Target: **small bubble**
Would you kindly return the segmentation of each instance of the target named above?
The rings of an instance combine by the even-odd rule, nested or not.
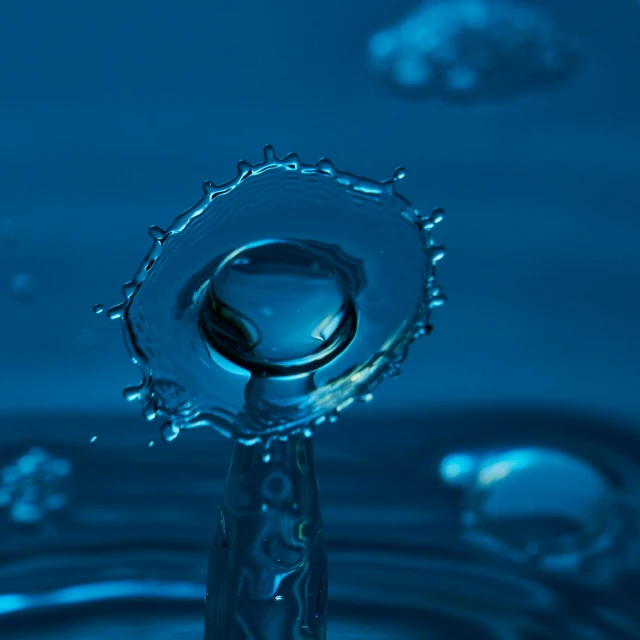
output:
[[[313,435],[313,430],[309,427],[307,427],[303,429],[303,434],[305,438],[311,438]]]
[[[97,304],[93,306],[92,310],[94,314],[98,315],[103,313],[105,309],[104,305],[102,304]]]
[[[91,434],[89,440],[90,443],[95,443],[98,438],[98,436],[94,434]]]
[[[35,281],[31,275],[24,273],[17,273],[11,279],[10,286],[14,299],[21,304],[27,305],[32,303],[36,300],[38,293],[37,287]]]
[[[285,599],[282,595],[278,595],[274,597],[274,601],[278,603],[284,603]]]

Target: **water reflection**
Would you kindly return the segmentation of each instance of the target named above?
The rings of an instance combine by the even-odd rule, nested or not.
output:
[[[640,588],[637,523],[640,449],[638,438],[607,422],[553,413],[499,412],[435,415],[426,420],[383,416],[362,422],[350,417],[314,436],[331,578],[328,638],[460,639],[540,640],[544,638],[636,638],[640,620],[634,595]],[[72,465],[75,493],[55,534],[25,536],[19,529],[6,529],[0,554],[0,623],[12,639],[85,638],[201,638],[208,553],[232,446],[204,431],[148,448],[140,442],[138,421],[108,416],[8,420],[0,465],[12,467],[29,449],[28,442],[39,442]],[[248,553],[274,554],[281,560],[299,501],[273,464],[278,452],[274,450],[263,481],[251,497],[267,507],[258,511],[274,536],[271,544],[247,546]],[[286,592],[270,590],[274,611],[290,606]],[[376,437],[394,423],[393,442]],[[91,430],[102,434],[99,447],[87,442]],[[282,511],[292,516],[289,529],[281,518],[269,519]]]

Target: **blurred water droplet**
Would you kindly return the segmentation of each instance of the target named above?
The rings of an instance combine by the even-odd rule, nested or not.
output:
[[[313,431],[311,428],[307,427],[303,429],[303,433],[304,437],[309,438],[311,438],[313,435]]]
[[[91,434],[89,440],[90,443],[95,443],[98,438],[98,436],[94,434]]]
[[[34,525],[44,520],[48,512],[60,512],[68,503],[69,478],[72,464],[64,458],[56,458],[40,447],[33,447],[13,464],[2,469],[2,482],[0,486],[0,507],[8,507],[10,519],[23,525]]]
[[[38,295],[38,292],[35,280],[31,275],[24,273],[18,273],[12,276],[10,284],[12,294],[15,300],[21,304],[25,305],[33,303],[36,299]]]
[[[265,452],[264,454],[263,452],[262,459],[264,463],[266,463],[270,462],[271,458],[271,454],[269,452]]]
[[[149,439],[147,443],[148,447],[150,448],[154,446],[155,442],[153,439]]]
[[[482,455],[452,454],[442,461],[440,469],[441,477],[450,484],[459,486],[467,491],[461,518],[468,539],[498,553],[525,561],[530,557],[545,568],[560,570],[575,569],[589,553],[606,550],[620,527],[614,491],[604,475],[588,462],[556,450],[529,448]]]

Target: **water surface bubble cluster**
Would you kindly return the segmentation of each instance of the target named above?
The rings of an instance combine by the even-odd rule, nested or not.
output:
[[[141,402],[146,420],[161,420],[161,438],[172,441],[183,429],[207,426],[244,444],[267,443],[301,431],[310,438],[313,426],[338,420],[339,414],[356,400],[370,402],[374,387],[383,379],[397,374],[412,341],[430,332],[430,312],[446,300],[436,279],[436,265],[446,253],[432,238],[432,231],[445,214],[440,207],[423,215],[395,190],[405,171],[401,168],[386,182],[377,182],[337,170],[327,158],[306,165],[294,153],[280,159],[268,145],[260,163],[239,162],[237,176],[225,184],[204,183],[204,196],[165,229],[155,226],[149,229],[153,244],[133,279],[122,287],[124,301],[106,311],[110,318],[121,321],[130,356],[142,373],[142,383],[124,390],[126,400]]]
[[[546,14],[539,9],[508,0],[436,0],[424,2],[395,24],[374,34],[369,41],[368,59],[370,67],[404,95],[426,99],[437,98],[451,102],[473,102],[504,99],[522,93],[554,86],[572,77],[579,67],[580,59],[577,45],[572,37],[560,33]]]
[[[67,506],[69,499],[69,482],[72,471],[72,465],[67,459],[56,457],[39,447],[34,447],[18,458],[13,464],[5,466],[1,473],[0,496],[0,507],[8,510],[9,516],[13,522],[26,525],[34,525],[44,521],[48,513],[61,511]]]

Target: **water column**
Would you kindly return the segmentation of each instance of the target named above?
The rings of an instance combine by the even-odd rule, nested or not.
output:
[[[325,422],[333,422],[356,401],[369,402],[378,383],[397,374],[412,342],[430,332],[430,311],[446,302],[435,277],[435,265],[446,252],[430,238],[433,227],[444,217],[440,208],[424,216],[394,189],[405,172],[399,168],[390,181],[377,182],[336,170],[328,159],[305,165],[293,154],[279,160],[270,146],[264,148],[264,161],[254,165],[241,161],[236,179],[220,186],[205,182],[203,199],[177,217],[167,230],[150,227],[153,244],[133,279],[122,287],[125,300],[108,311],[109,318],[121,320],[125,342],[142,375],[142,383],[124,390],[125,398],[141,402],[146,420],[161,419],[161,437],[168,442],[187,429],[207,426],[236,441],[211,554],[206,599],[205,640],[322,640],[326,637],[328,584],[327,559],[312,448],[313,431]]]

